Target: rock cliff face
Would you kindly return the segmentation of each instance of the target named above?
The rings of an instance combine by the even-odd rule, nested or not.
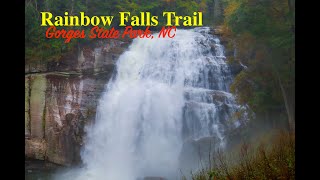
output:
[[[73,52],[57,61],[49,62],[26,63],[25,74],[25,152],[26,158],[45,160],[58,164],[65,165],[77,164],[80,160],[80,149],[83,144],[84,130],[85,125],[93,121],[95,117],[95,113],[99,97],[111,75],[117,58],[127,47],[130,42],[129,40],[118,39],[110,40],[98,41],[86,46],[79,47],[77,52]]]

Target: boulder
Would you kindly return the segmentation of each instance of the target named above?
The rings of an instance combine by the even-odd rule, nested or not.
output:
[[[27,156],[29,158],[41,160],[45,160],[46,156],[47,147],[46,145],[46,141],[43,139],[38,139],[32,138],[34,139],[26,139],[25,142],[25,156]]]

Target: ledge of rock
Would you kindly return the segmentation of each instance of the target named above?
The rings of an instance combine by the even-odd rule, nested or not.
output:
[[[93,44],[80,47],[78,52],[73,52],[57,61],[45,62],[39,61],[32,63],[26,63],[25,78],[25,157],[33,159],[44,160],[58,164],[68,166],[81,162],[80,154],[80,150],[84,142],[84,138],[85,134],[84,129],[85,125],[93,121],[95,116],[98,100],[112,74],[117,59],[122,52],[126,50],[130,42],[111,39],[101,41],[97,41]]]

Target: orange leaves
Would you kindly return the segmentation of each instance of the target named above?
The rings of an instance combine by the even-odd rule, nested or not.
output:
[[[239,8],[240,4],[240,2],[236,1],[231,1],[225,9],[224,11],[224,15],[227,17],[231,15]]]

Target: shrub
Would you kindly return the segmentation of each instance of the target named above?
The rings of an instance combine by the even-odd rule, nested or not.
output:
[[[260,141],[257,143],[242,143],[236,153],[225,153],[219,150],[213,154],[211,162],[213,163],[211,168],[203,169],[192,175],[192,180],[222,180],[263,179],[295,179],[295,136],[294,132],[280,131],[282,132],[277,132],[270,137]]]

